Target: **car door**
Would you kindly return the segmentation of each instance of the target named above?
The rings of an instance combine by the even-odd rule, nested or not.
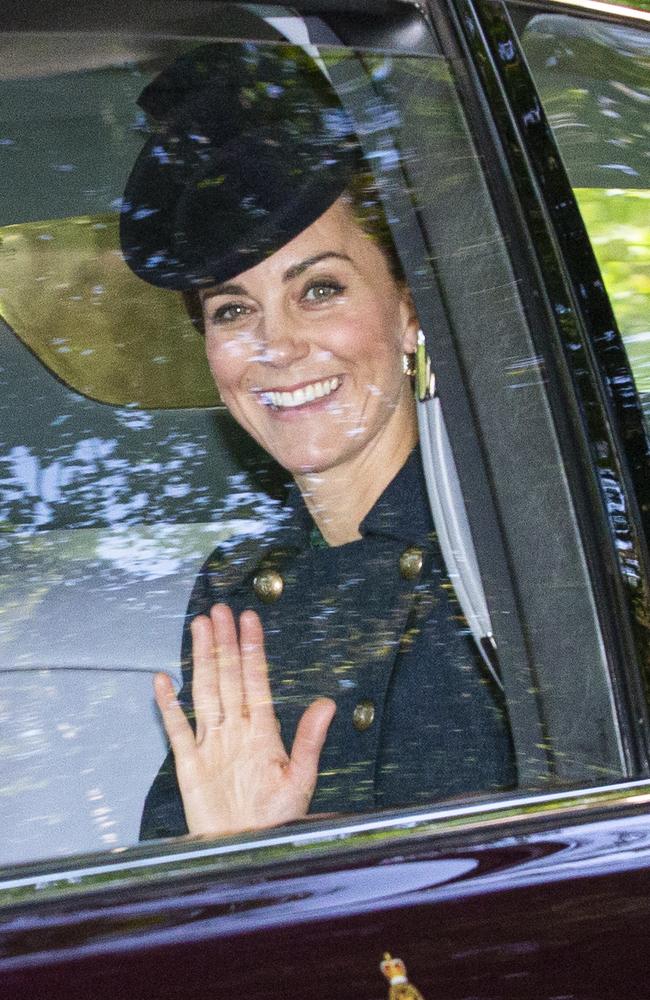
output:
[[[647,675],[649,615],[646,536],[648,505],[647,446],[642,407],[644,364],[631,339],[645,332],[611,312],[621,285],[599,270],[589,236],[589,199],[600,184],[576,182],[561,140],[562,112],[555,123],[531,52],[549,25],[497,3],[297,4],[296,8],[168,1],[140,11],[61,4],[46,12],[30,2],[10,8],[3,31],[0,257],[1,377],[0,663],[4,751],[0,969],[7,996],[338,997],[610,998],[643,994],[649,874]],[[150,128],[134,100],[159,68],[200,44],[239,44],[307,54],[322,67],[374,170],[394,241],[422,328],[421,369],[437,376],[417,387],[424,476],[459,616],[504,692],[519,777],[511,789],[310,820],[224,839],[137,842],[141,804],[166,750],[150,693],[151,675],[162,666],[176,676],[184,606],[200,564],[214,545],[259,538],[284,515],[278,473],[219,410],[196,331],[178,303],[138,285],[120,262],[115,223],[128,170]]]

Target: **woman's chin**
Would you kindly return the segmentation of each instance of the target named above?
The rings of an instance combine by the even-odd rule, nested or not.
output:
[[[294,477],[322,473],[339,464],[344,458],[337,449],[318,447],[305,447],[303,442],[302,446],[279,454],[275,454],[274,458]]]
[[[321,456],[315,457],[292,458],[280,463],[294,478],[309,475],[317,475],[323,473],[335,463],[331,463]]]

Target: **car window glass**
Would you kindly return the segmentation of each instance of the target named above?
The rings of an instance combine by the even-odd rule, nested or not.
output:
[[[650,61],[650,34],[630,24],[604,22],[561,14],[545,14],[532,17],[522,34],[522,44],[571,181],[600,266],[629,357],[636,384],[644,402],[647,422],[650,393],[650,333],[647,326],[650,313],[650,170],[648,120]]]
[[[127,269],[117,236],[126,182],[140,149],[156,132],[135,102],[142,89],[176,59],[209,44],[232,49],[215,13],[213,33],[183,38],[155,33],[69,36],[61,63],[61,36],[7,37],[0,81],[3,133],[0,137],[0,264],[0,686],[4,749],[0,779],[4,862],[135,844],[145,796],[168,752],[151,691],[152,675],[162,669],[182,685],[180,649],[186,606],[203,564],[200,593],[263,616],[272,671],[272,690],[284,738],[291,740],[302,710],[320,693],[336,699],[337,711],[312,807],[318,813],[421,807],[445,799],[614,780],[625,772],[618,725],[586,562],[540,358],[529,333],[507,249],[448,67],[431,42],[419,55],[322,43],[314,51],[313,23],[264,21],[243,52],[249,64],[300,66],[309,59],[328,82],[333,108],[328,127],[338,140],[342,113],[352,125],[388,224],[395,270],[404,271],[422,333],[416,349],[420,380],[433,398],[419,405],[422,454],[364,528],[376,554],[366,561],[355,541],[335,547],[293,510],[288,477],[217,403],[201,335],[178,294],[144,284]],[[358,339],[340,372],[321,365],[308,382],[316,394],[333,395],[360,364],[369,401],[386,390],[372,350],[361,356]],[[276,411],[309,404],[302,385],[262,401]],[[330,274],[304,296],[332,296],[335,284]],[[175,832],[152,819],[147,836]],[[243,312],[255,312],[257,299],[248,295]]]

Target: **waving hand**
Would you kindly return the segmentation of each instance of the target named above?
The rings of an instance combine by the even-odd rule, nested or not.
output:
[[[193,679],[192,690],[196,722],[196,735],[176,699],[171,680],[165,673],[155,675],[156,699],[175,758],[176,770],[189,833],[210,835],[229,834],[286,823],[306,815],[315,788],[320,754],[336,708],[331,698],[317,698],[301,716],[290,756],[282,743],[271,697],[261,620],[253,610],[240,615],[238,640],[234,617],[228,606],[221,604],[193,620],[191,627],[193,646]]]

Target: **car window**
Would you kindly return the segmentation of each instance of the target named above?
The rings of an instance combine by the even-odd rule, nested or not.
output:
[[[649,380],[650,366],[648,318],[650,314],[650,164],[648,156],[647,102],[649,98],[650,34],[632,16],[615,23],[580,16],[544,13],[530,18],[521,35],[522,44],[571,181],[607,288],[648,420]]]
[[[194,615],[218,603],[260,614],[267,646],[273,704],[284,742],[291,745],[303,710],[320,695],[337,703],[318,767],[312,814],[367,813],[537,788],[601,784],[627,774],[621,731],[579,518],[556,421],[558,378],[535,344],[519,289],[520,283],[449,68],[426,24],[416,16],[410,34],[344,44],[319,20],[246,7],[217,10],[181,34],[161,30],[5,35],[1,74],[0,217],[0,654],[3,863],[136,843],[149,788],[143,834],[148,837],[180,835],[187,820],[152,689],[152,675],[161,670],[173,677],[182,704],[198,729],[222,726],[224,710],[197,708],[186,608]],[[302,125],[316,115],[330,168],[361,157],[365,187],[352,196],[364,251],[384,253],[381,287],[375,267],[349,277],[355,254],[340,249],[294,299],[287,293],[323,255],[320,245],[283,271],[273,303],[252,270],[279,258],[273,244],[220,235],[220,252],[256,261],[219,285],[194,257],[189,298],[177,259],[142,222],[164,216],[158,180],[142,196],[134,170],[164,167],[181,138],[201,153],[215,104],[200,103],[206,83],[226,65],[238,67],[236,95],[263,163],[277,139],[254,109],[290,100],[298,116],[282,134],[304,156]],[[320,494],[309,459],[291,457],[311,440],[293,411],[331,395],[321,419],[339,429],[318,446],[359,462],[354,487],[373,500],[360,508],[361,537],[339,539],[337,516],[351,504],[348,488],[330,522],[309,519]],[[267,323],[277,300],[295,315],[325,316],[333,298],[347,318],[315,352],[297,332],[281,341],[297,375],[261,379],[288,363],[265,353],[255,369],[236,368],[251,339],[249,322]],[[403,381],[416,396],[420,444],[388,484],[368,427],[380,435],[404,399]],[[269,198],[285,183],[300,238],[324,212],[328,172],[303,204],[278,174]],[[247,151],[199,176],[200,205],[212,205],[232,168],[255,172],[255,157]],[[395,355],[395,340],[365,342],[370,315],[384,331],[392,301],[406,353],[399,379],[381,358]],[[351,286],[374,289],[351,322],[341,269]],[[216,240],[210,212],[187,209],[197,239]],[[250,400],[281,421],[271,433]],[[270,437],[281,453],[285,466],[264,451]],[[179,105],[192,111],[179,139]],[[197,288],[208,304],[202,318],[195,313]],[[306,508],[290,482],[289,465],[306,498]],[[265,213],[242,199],[237,212]],[[146,110],[136,101],[149,86]]]

